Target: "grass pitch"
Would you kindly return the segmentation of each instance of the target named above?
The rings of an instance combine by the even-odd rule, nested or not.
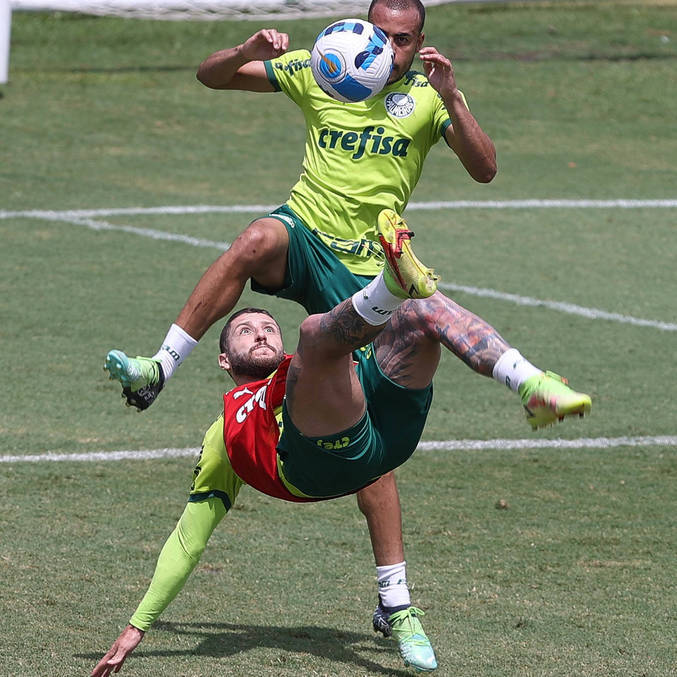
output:
[[[674,414],[676,332],[659,326],[677,323],[675,208],[534,208],[410,210],[407,217],[417,234],[417,252],[442,274],[444,284],[500,291],[498,298],[454,291],[453,297],[487,319],[536,364],[568,375],[573,386],[593,395],[592,417],[531,434],[514,396],[446,355],[435,382],[435,401],[424,441],[487,440],[569,441],[576,447],[421,451],[399,472],[410,583],[438,655],[440,676],[673,676],[677,627],[674,555],[677,539],[672,512],[677,465]],[[153,352],[199,276],[219,251],[190,245],[185,236],[216,242],[231,241],[256,213],[134,213],[47,217],[28,212],[208,205],[273,205],[283,202],[299,171],[303,142],[302,116],[282,95],[210,92],[193,79],[197,64],[213,50],[237,43],[262,25],[246,23],[166,23],[53,14],[14,13],[10,78],[0,100],[0,340],[5,387],[0,420],[0,457],[198,446],[227,385],[215,364],[218,328],[211,331],[148,413],[127,411],[100,366],[113,346],[144,354]],[[677,143],[674,130],[677,10],[674,2],[570,2],[447,5],[428,9],[427,41],[450,55],[472,109],[498,147],[499,175],[488,187],[474,184],[440,144],[430,156],[414,201],[554,199],[675,199]],[[405,675],[393,643],[374,639],[369,620],[376,596],[367,529],[351,497],[324,505],[292,506],[247,491],[217,531],[192,579],[122,670],[130,675]],[[126,622],[148,583],[157,553],[183,507],[193,465],[190,458],[131,461],[0,463],[0,605],[5,625],[0,651],[0,676],[87,674]],[[289,346],[294,344],[302,309],[246,292],[242,304],[263,306],[280,315]],[[308,46],[327,19],[280,23],[292,36],[292,46]],[[589,316],[509,301],[509,294],[593,309]],[[623,436],[648,440],[637,446],[595,446],[580,439],[616,441]],[[182,237],[173,241],[148,238],[149,229]]]

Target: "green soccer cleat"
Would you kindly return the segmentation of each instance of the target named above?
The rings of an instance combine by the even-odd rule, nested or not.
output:
[[[394,210],[386,209],[381,211],[378,217],[378,234],[385,255],[384,278],[387,287],[391,293],[400,298],[409,298],[416,299],[427,298],[436,292],[438,277],[432,269],[426,267],[415,255],[412,250],[410,241],[414,234],[407,226],[403,219]]]
[[[410,666],[417,670],[423,672],[431,671],[437,669],[437,661],[431,644],[423,629],[418,617],[424,615],[423,611],[415,607],[407,607],[409,608],[390,614],[387,620],[391,630],[391,635],[398,641],[400,654],[404,661],[405,666]]]
[[[534,430],[538,428],[548,426],[569,416],[577,415],[581,417],[590,412],[591,406],[591,398],[586,394],[573,391],[567,384],[567,380],[552,372],[548,371],[526,380],[518,389],[522,404],[526,412],[528,422]]]
[[[164,374],[160,362],[152,359],[138,356],[134,358],[129,357],[123,352],[119,350],[111,350],[106,357],[104,369],[108,371],[111,380],[118,380],[123,386],[122,395],[127,401],[127,406],[134,406],[140,411],[147,409],[155,400],[164,385]]]

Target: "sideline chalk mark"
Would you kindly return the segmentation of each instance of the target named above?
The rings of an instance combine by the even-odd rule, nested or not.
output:
[[[406,210],[480,209],[545,209],[558,208],[587,209],[591,208],[610,209],[677,208],[677,199],[627,199],[622,198],[603,200],[581,199],[529,199],[474,201],[441,201],[411,202]],[[47,210],[22,210],[14,211],[0,210],[0,219],[28,217],[62,220],[102,216],[156,214],[244,213],[268,213],[280,205],[194,205],[192,206],[171,206],[124,208],[66,210],[59,211]]]
[[[582,438],[574,439],[523,439],[455,440],[420,442],[417,451],[466,451],[496,449],[501,450],[530,449],[606,449],[620,447],[654,446],[665,447],[677,446],[677,434],[667,436],[655,436]],[[66,454],[51,453],[30,455],[0,456],[0,463],[73,462],[105,462],[127,460],[142,460],[185,457],[197,457],[201,448],[165,448],[153,450],[136,450],[106,451]]]
[[[56,211],[48,210],[0,211],[0,219],[26,217],[71,223],[96,230],[121,231],[157,240],[174,241],[193,246],[218,249],[223,252],[230,247],[230,243],[213,241],[154,229],[112,224],[90,218],[95,216],[157,214],[219,213],[245,213],[249,212],[268,213],[274,209],[275,205],[242,205],[220,206],[197,205],[193,206],[167,206],[147,208],[119,208],[88,210],[72,210]],[[677,331],[677,323],[646,319],[568,303],[534,298],[490,289],[449,283],[439,283],[441,288],[487,298],[493,298],[525,306],[542,307],[564,313],[596,320],[604,320],[667,331]],[[672,199],[658,200],[633,200],[627,199],[605,200],[551,200],[466,201],[432,202],[410,203],[408,210],[423,210],[461,208],[597,208],[677,208],[677,200]]]

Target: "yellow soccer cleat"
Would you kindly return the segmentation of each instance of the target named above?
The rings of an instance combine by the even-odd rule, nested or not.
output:
[[[407,226],[403,219],[394,210],[386,209],[380,212],[378,219],[378,233],[385,257],[384,278],[389,291],[400,298],[422,299],[430,297],[437,289],[437,282],[439,278],[432,269],[425,266],[414,254],[410,242],[414,234]]]
[[[566,379],[552,372],[548,371],[525,380],[519,389],[519,394],[527,416],[527,422],[535,429],[547,426],[563,419],[568,416],[578,415],[582,417],[591,411],[591,398],[586,394],[577,392],[568,387]]]

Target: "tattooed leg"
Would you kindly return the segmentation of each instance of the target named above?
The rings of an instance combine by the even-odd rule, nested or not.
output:
[[[348,367],[351,352],[373,341],[378,361],[384,373],[397,383],[410,388],[423,388],[429,384],[439,363],[441,346],[446,347],[477,373],[490,377],[497,361],[511,346],[486,322],[439,292],[429,298],[404,301],[391,317],[387,325],[373,326],[364,321],[353,308],[350,300],[344,301],[328,313],[307,318],[302,325],[298,352],[291,365],[292,380],[291,397],[295,399],[299,390],[296,369],[305,368],[307,373],[314,373],[316,383],[332,383],[332,394],[316,389],[303,388],[303,398],[315,416],[326,404],[327,420],[331,418],[329,409],[341,406],[337,402],[343,397],[349,404],[342,412],[363,412],[361,389],[352,369]],[[358,402],[360,406],[350,407]]]
[[[416,301],[419,321],[423,326],[428,337],[438,341],[478,374],[491,377],[494,366],[501,355],[511,348],[492,326],[438,291],[435,295],[427,299]]]
[[[510,349],[510,345],[487,323],[442,294],[438,292],[428,299],[406,301],[393,315],[388,326],[374,342],[379,363],[386,374],[397,383],[412,388],[423,387],[432,380],[440,355],[440,346],[444,346],[480,375],[491,376],[493,368],[500,356]]]
[[[345,430],[361,420],[366,407],[363,391],[352,362],[352,351],[370,343],[384,326],[371,326],[359,316],[348,299],[327,313],[308,317],[302,322],[297,350],[290,364],[287,379],[287,407],[294,424],[307,436],[327,435]]]
[[[376,336],[382,331],[384,325],[373,326],[364,321],[356,311],[353,306],[351,299],[347,299],[328,312],[319,317],[319,329],[316,335],[312,336],[312,343],[315,348],[329,355],[349,353],[371,343]]]

